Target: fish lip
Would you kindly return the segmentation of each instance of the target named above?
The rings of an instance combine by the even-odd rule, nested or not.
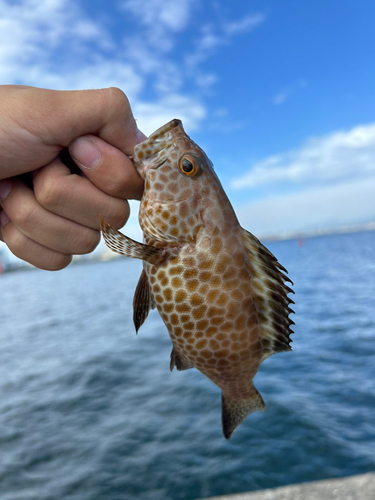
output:
[[[182,202],[187,201],[192,197],[190,196],[181,199],[175,200],[176,199],[166,200],[159,200],[155,199],[150,203],[147,202],[147,199],[145,200],[147,204],[147,207],[153,208],[155,210],[160,207],[162,208],[168,206],[181,203]],[[146,213],[147,215],[147,211],[146,209]]]
[[[157,204],[164,206],[168,205],[177,204],[181,202],[189,200],[189,199],[191,196],[188,197],[176,200],[166,201],[155,200],[154,203]]]
[[[164,145],[160,150],[160,146],[163,142],[167,147],[174,142],[175,136],[181,134],[186,135],[183,129],[181,120],[177,119],[174,119],[169,122],[158,129],[146,139],[134,147],[134,161],[142,163],[152,156],[161,152],[161,150],[166,149]],[[149,147],[151,151],[154,151],[150,154],[146,152]]]
[[[168,160],[168,158],[163,159],[160,163],[144,165],[144,171],[151,170],[156,170],[166,163]]]
[[[133,163],[137,171],[145,181],[146,179],[146,175],[147,171],[152,170],[156,170],[166,163],[168,161],[168,157],[162,160],[164,161],[154,163],[148,162],[150,163],[143,161],[144,162],[139,162]]]

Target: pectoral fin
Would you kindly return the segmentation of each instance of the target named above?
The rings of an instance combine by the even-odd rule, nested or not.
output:
[[[166,259],[168,255],[164,249],[140,243],[126,236],[103,220],[101,216],[99,216],[100,220],[100,228],[107,246],[113,251],[128,257],[140,259],[153,264],[157,264]]]
[[[135,291],[133,302],[133,319],[135,327],[137,334],[139,329],[147,318],[151,305],[151,293],[149,284],[147,276],[144,269],[142,272]]]

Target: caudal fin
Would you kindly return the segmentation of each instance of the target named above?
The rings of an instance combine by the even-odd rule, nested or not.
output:
[[[229,439],[234,430],[241,424],[250,413],[257,411],[262,411],[266,409],[266,406],[259,392],[254,387],[254,393],[251,398],[239,400],[237,399],[231,399],[222,393],[222,425],[224,438]]]

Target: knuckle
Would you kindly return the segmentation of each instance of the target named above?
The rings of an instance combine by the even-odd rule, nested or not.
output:
[[[36,243],[21,233],[12,223],[8,223],[2,230],[5,241],[10,251],[17,257],[28,262],[36,267],[49,271],[55,271],[60,270],[68,266],[72,260],[72,256],[51,250],[49,248],[37,245],[36,249]]]
[[[122,108],[130,109],[130,104],[128,99],[125,93],[120,89],[116,87],[111,87],[107,89],[106,89],[108,93],[109,98],[114,104],[118,106]]]
[[[121,184],[117,178],[113,177],[108,177],[105,181],[105,193],[116,198],[121,196],[123,189]]]
[[[110,195],[122,200],[133,199],[135,198],[135,192],[138,188],[138,177],[132,165],[125,164],[124,168],[115,170],[113,171],[113,175],[106,177],[105,182],[105,192]],[[143,190],[143,182],[144,181],[140,180],[140,184]],[[116,160],[115,156],[112,160]],[[117,162],[118,166],[121,162]],[[112,162],[112,164],[117,164],[113,162]]]
[[[56,210],[61,203],[61,199],[63,194],[63,187],[62,183],[58,181],[55,177],[45,176],[42,183],[38,183],[35,187],[35,196],[39,204],[44,208],[52,212]]]
[[[20,203],[16,210],[12,214],[12,219],[16,226],[23,228],[25,228],[33,226],[35,220],[37,220],[37,216],[36,212],[38,207],[32,205],[28,203]]]
[[[89,230],[83,239],[82,237],[77,244],[77,250],[74,252],[81,255],[90,253],[95,250],[95,249],[98,245],[100,241],[100,232],[98,231],[93,230]]]
[[[72,260],[72,256],[70,255],[63,254],[59,253],[55,253],[50,260],[46,262],[45,266],[43,268],[46,270],[53,271],[57,271],[63,269],[68,266],[71,262]]]
[[[4,241],[13,254],[17,257],[21,258],[22,251],[25,246],[25,238],[16,228],[13,223],[9,223],[4,227],[2,229],[2,233]]]
[[[129,218],[130,213],[130,209],[128,203],[126,203],[120,208],[122,209],[117,209],[116,212],[112,213],[113,214],[104,215],[105,220],[112,226],[116,229],[120,229],[121,228],[125,225]]]

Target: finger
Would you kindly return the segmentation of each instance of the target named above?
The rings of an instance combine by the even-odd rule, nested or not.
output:
[[[122,228],[128,219],[130,211],[128,202],[126,200],[111,196],[99,189],[87,178],[72,174],[68,168],[59,159],[55,159],[52,163],[38,171],[34,177],[34,191],[36,199],[40,205],[48,211],[84,226],[94,229],[99,231],[99,213],[117,229]]]
[[[24,184],[17,180],[13,180],[11,190],[5,199],[1,203],[2,207],[13,224],[23,235],[40,244],[52,250],[69,255],[89,253],[95,249],[100,240],[100,233],[90,228],[85,227],[48,211],[39,204],[36,199],[33,191]]]
[[[132,155],[135,145],[146,138],[137,128],[127,97],[120,89],[112,88],[95,90],[59,91],[22,86],[6,86],[0,86],[0,114],[11,119],[7,133],[13,132],[8,139],[14,142],[8,155],[8,146],[5,142],[2,148],[3,157],[8,160],[3,168],[2,179],[35,169],[50,162],[77,137],[88,134],[95,134],[127,155]],[[17,147],[17,156],[12,155],[13,147]]]
[[[2,226],[5,226],[9,221],[10,220],[6,213],[0,207],[0,240],[4,242],[4,239],[2,235]]]
[[[127,155],[132,155],[136,144],[147,138],[138,129],[128,100],[124,92],[117,88],[112,88],[80,91],[60,91],[58,96],[55,95],[57,91],[51,91],[43,89],[37,89],[48,93],[46,106],[55,107],[58,118],[57,123],[52,123],[50,130],[52,143],[56,144],[56,139],[63,139],[63,145],[68,146],[73,139],[82,135],[89,134],[97,135],[105,141],[119,149]],[[43,100],[47,97],[43,94]]]
[[[11,252],[17,257],[41,269],[54,271],[62,269],[69,265],[72,259],[72,255],[68,255],[54,251],[32,240],[19,231],[13,223],[9,221],[1,227],[1,231],[3,240],[6,244]]]
[[[137,172],[132,162],[123,152],[107,143],[98,137],[89,135],[78,138],[71,143],[69,147],[69,151],[72,157],[77,164],[84,172],[87,177],[100,189],[109,195],[125,199],[140,199],[143,191],[143,181]]]

